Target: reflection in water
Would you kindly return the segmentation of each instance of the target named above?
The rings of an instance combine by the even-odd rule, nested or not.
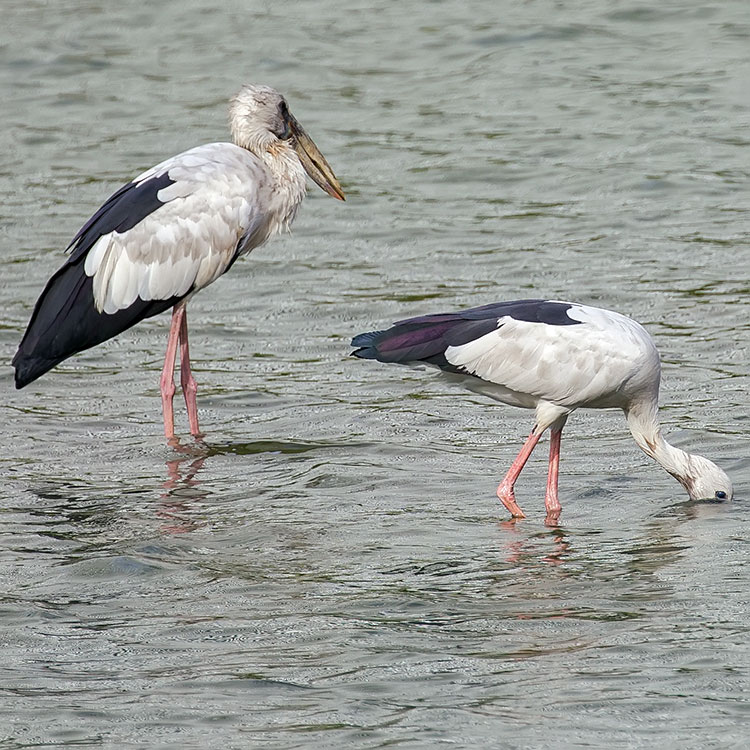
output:
[[[558,526],[554,526],[551,532],[538,533],[531,536],[521,536],[516,519],[499,522],[498,527],[515,535],[505,545],[507,552],[506,561],[513,564],[520,564],[535,559],[538,552],[537,546],[538,540],[552,541],[552,549],[539,559],[543,562],[560,566],[572,552],[571,546],[565,531]]]
[[[667,567],[677,565],[683,557],[695,548],[695,541],[685,525],[722,514],[722,504],[690,501],[674,504],[643,524],[639,535],[606,537],[598,536],[593,548],[575,531],[567,531],[557,525],[550,527],[548,531],[530,533],[525,523],[514,520],[501,521],[497,527],[504,532],[505,561],[514,565],[533,566],[541,562],[557,566],[570,562],[575,558],[576,563],[601,563],[600,572],[606,575],[652,576]],[[659,579],[659,596],[663,596],[663,582]],[[574,548],[575,536],[579,536],[578,542]]]
[[[653,573],[669,565],[677,564],[686,552],[694,548],[694,540],[689,531],[683,528],[685,524],[717,518],[721,519],[726,512],[728,504],[714,501],[695,501],[688,500],[678,502],[664,508],[653,518],[643,523],[641,537],[635,536],[619,538],[614,541],[601,539],[599,546],[606,558],[610,558],[614,547],[618,558],[616,564],[621,570],[632,573]],[[498,528],[506,533],[507,562],[515,564],[531,563],[540,561],[556,565],[571,561],[574,552],[569,533],[547,517],[545,523],[551,531],[528,534],[526,521],[519,519],[509,519],[498,523]],[[551,540],[554,549],[547,550]]]
[[[163,501],[157,515],[168,522],[161,527],[167,534],[181,534],[196,530],[202,525],[190,514],[191,505],[204,500],[207,492],[200,489],[202,483],[196,478],[204,465],[208,452],[208,447],[200,440],[196,440],[194,444],[184,446],[177,437],[169,440],[170,448],[185,455],[166,461],[168,479],[161,485],[165,491],[160,496]]]
[[[732,506],[737,502],[737,498],[729,502],[708,499],[695,501],[691,500],[680,501],[664,508],[658,515],[659,518],[670,519],[674,519],[679,522],[686,521],[702,520],[723,517],[727,511],[727,506]]]

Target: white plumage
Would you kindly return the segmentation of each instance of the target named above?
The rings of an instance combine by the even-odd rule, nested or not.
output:
[[[124,233],[113,231],[101,237],[87,255],[83,270],[94,279],[94,301],[98,311],[112,314],[131,305],[138,296],[143,300],[158,300],[186,294],[204,288],[221,276],[235,259],[262,244],[273,234],[284,228],[288,208],[273,197],[268,176],[252,153],[228,143],[214,143],[197,147],[167,160],[139,176],[133,182],[138,186],[153,178],[165,175],[175,182],[155,193],[162,205]],[[291,198],[299,204],[304,188],[304,176],[301,189]]]
[[[467,371],[484,382],[480,387],[484,393],[506,403],[527,408],[541,408],[551,412],[569,412],[577,408],[621,408],[647,384],[658,384],[660,369],[659,354],[651,338],[640,324],[618,313],[583,305],[559,302],[568,306],[567,317],[586,326],[545,324],[515,319],[508,315],[497,320],[497,328],[486,335],[462,345],[446,347],[445,355],[448,362]],[[546,428],[554,419],[541,421]]]
[[[190,371],[185,306],[189,298],[224,274],[238,258],[267,241],[274,234],[289,227],[304,196],[307,174],[330,195],[343,201],[344,194],[328,163],[287,107],[286,100],[268,86],[244,86],[230,102],[230,126],[235,143],[210,143],[185,151],[150,168],[112,195],[75,236],[69,260],[50,280],[41,295],[13,363],[16,368],[16,387],[23,387],[66,358],[112,337],[143,319],[174,306],[161,387],[166,437],[174,435],[172,401],[174,392],[173,373],[178,345],[181,351],[181,378],[192,434],[199,435],[194,379]]]
[[[561,432],[569,415],[578,408],[622,408],[637,445],[683,485],[692,499],[731,499],[733,492],[730,479],[715,463],[674,447],[665,440],[658,421],[660,358],[652,339],[640,324],[618,313],[575,303],[551,300],[524,300],[486,305],[461,312],[430,315],[401,321],[388,330],[361,334],[353,340],[356,356],[387,362],[405,363],[424,362],[437,366],[472,389],[505,403],[535,410],[535,426],[496,493],[514,517],[524,516],[514,497],[514,484],[544,430],[551,428],[550,462],[545,502],[549,522],[555,522],[561,511],[557,488]]]

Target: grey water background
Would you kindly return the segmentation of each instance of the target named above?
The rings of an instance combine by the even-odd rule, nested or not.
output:
[[[745,0],[638,2],[468,1],[413,3],[96,2],[4,0],[0,20],[0,342],[3,363],[0,404],[0,747],[209,748],[438,748],[745,748],[750,720],[750,570],[748,563],[750,271],[750,7]],[[345,205],[312,188],[291,234],[276,238],[195,299],[189,313],[205,445],[185,437],[179,450],[164,445],[157,387],[169,319],[162,315],[61,366],[21,392],[14,391],[9,363],[37,296],[77,229],[110,193],[142,169],[194,144],[227,139],[225,100],[245,81],[276,85],[330,161],[348,193]],[[644,322],[664,355],[663,422],[676,445],[712,457],[734,477],[737,499],[730,505],[690,504],[676,483],[636,449],[620,413],[576,413],[563,440],[560,526],[544,527],[545,440],[516,487],[527,520],[510,523],[494,490],[531,426],[532,415],[451,387],[429,373],[348,358],[350,336],[410,315],[529,296],[567,298],[617,309]],[[188,433],[181,402],[177,431]]]

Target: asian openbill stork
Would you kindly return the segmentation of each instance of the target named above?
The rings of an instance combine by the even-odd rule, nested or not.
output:
[[[577,408],[622,408],[637,445],[683,485],[691,499],[731,500],[732,484],[725,472],[706,458],[690,454],[666,442],[657,419],[661,361],[653,340],[638,322],[615,312],[570,302],[531,299],[490,304],[462,311],[422,316],[400,321],[387,330],[360,334],[352,340],[355,356],[390,363],[428,363],[463,381],[468,387],[502,402],[535,410],[535,425],[497,490],[497,495],[513,517],[525,517],[514,496],[514,484],[545,429],[552,428],[545,503],[549,522],[559,518],[558,479],[561,433],[569,415]]]
[[[291,224],[306,190],[306,173],[329,195],[344,201],[343,192],[329,164],[289,110],[285,97],[266,85],[246,85],[230,100],[229,119],[233,142],[207,143],[172,157],[146,171],[115,192],[82,227],[68,247],[71,253],[64,265],[51,277],[35,306],[29,325],[13,360],[16,388],[24,387],[68,357],[107,340],[148,317],[173,308],[165,361],[160,382],[166,438],[174,437],[173,399],[175,388],[173,377],[178,344],[180,349],[180,375],[192,435],[199,435],[195,380],[190,369],[186,307],[191,296],[223,275],[237,260]]]

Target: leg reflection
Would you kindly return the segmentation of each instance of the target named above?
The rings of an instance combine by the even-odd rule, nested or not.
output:
[[[529,563],[535,560],[554,565],[561,565],[566,561],[571,551],[571,546],[564,530],[555,524],[550,526],[551,531],[539,532],[532,535],[522,534],[514,520],[499,522],[498,527],[511,535],[506,542],[505,547],[507,553],[505,557],[506,561],[513,564]],[[543,554],[540,558],[540,548],[543,544]]]
[[[202,525],[199,521],[192,517],[192,506],[204,500],[207,493],[201,489],[201,482],[198,477],[207,457],[202,444],[183,446],[177,438],[171,438],[170,445],[174,450],[185,455],[166,461],[167,480],[161,484],[165,491],[160,496],[162,500],[158,515],[168,522],[161,529],[169,534],[178,534],[190,532]]]

